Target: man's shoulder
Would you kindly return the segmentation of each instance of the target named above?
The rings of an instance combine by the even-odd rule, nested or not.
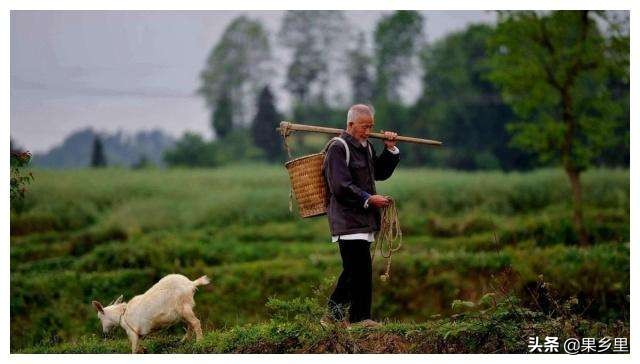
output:
[[[323,163],[323,170],[327,171],[327,168],[330,170],[333,170],[333,168],[328,168],[329,166],[333,166],[335,169],[337,164],[341,163],[345,163],[347,152],[344,145],[338,141],[334,140],[335,141],[330,142],[326,148]]]
[[[334,140],[330,142],[328,148],[327,146],[326,152],[327,156],[338,154],[344,155],[346,152],[346,148],[348,148],[347,143],[343,143],[338,140]]]

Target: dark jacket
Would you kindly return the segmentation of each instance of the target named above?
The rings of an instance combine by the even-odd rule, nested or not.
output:
[[[385,180],[390,177],[399,161],[399,155],[391,153],[386,148],[378,157],[370,142],[366,142],[371,148],[372,154],[369,153],[369,148],[363,146],[348,133],[344,132],[339,136],[346,141],[350,151],[350,161],[347,167],[344,144],[339,141],[332,142],[327,151],[323,166],[323,171],[329,195],[327,213],[332,236],[377,231],[380,227],[380,209],[370,206],[365,209],[364,204],[369,196],[376,194],[375,180]]]

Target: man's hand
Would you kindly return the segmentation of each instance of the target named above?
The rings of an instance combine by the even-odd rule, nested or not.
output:
[[[378,195],[371,195],[367,201],[368,201],[369,206],[373,206],[377,208],[385,207],[389,205],[390,202],[389,199],[384,196]]]
[[[384,139],[384,143],[387,149],[392,149],[395,147],[396,143],[396,141],[397,133],[389,131],[382,131],[387,138],[385,141]]]

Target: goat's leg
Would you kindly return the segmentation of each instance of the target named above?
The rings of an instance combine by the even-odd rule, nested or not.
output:
[[[138,346],[139,342],[139,338],[137,334],[135,333],[129,333],[129,335],[128,335],[131,342],[132,352],[132,354],[135,354],[139,352],[139,348]]]
[[[183,307],[183,317],[188,323],[191,329],[195,332],[196,336],[196,341],[200,341],[203,337],[203,334],[201,328],[200,320],[196,317],[194,313],[191,305],[185,304]]]
[[[189,322],[186,322],[185,329],[186,329],[186,333],[185,334],[181,340],[181,342],[186,342],[192,336],[193,332],[191,325]]]

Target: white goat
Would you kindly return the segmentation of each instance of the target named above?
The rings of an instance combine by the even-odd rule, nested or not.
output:
[[[194,302],[194,294],[198,286],[210,284],[210,280],[205,275],[193,281],[180,274],[170,274],[163,278],[143,294],[135,296],[128,302],[122,302],[123,296],[118,297],[114,302],[105,307],[98,301],[91,301],[102,324],[103,332],[107,333],[114,327],[118,325],[125,330],[130,340],[133,353],[137,353],[140,339],[155,330],[169,326],[179,321],[187,323],[187,331],[182,340],[188,339],[194,332],[196,336],[196,342],[203,338],[200,322],[193,312]]]

